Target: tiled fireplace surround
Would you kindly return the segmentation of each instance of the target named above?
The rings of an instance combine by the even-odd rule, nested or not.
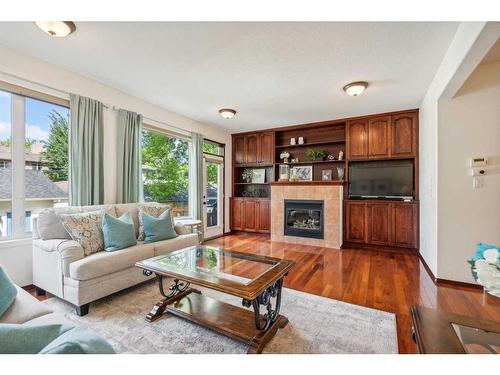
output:
[[[275,241],[309,245],[333,248],[340,248],[342,241],[342,197],[343,193],[342,186],[334,185],[311,185],[299,186],[295,185],[271,185],[271,240]],[[284,199],[305,200],[323,200],[324,204],[324,239],[319,239],[290,236],[284,236]]]

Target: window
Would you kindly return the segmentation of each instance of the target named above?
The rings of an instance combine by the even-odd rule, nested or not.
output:
[[[211,155],[222,156],[223,158],[224,154],[224,144],[223,144],[205,139],[203,142],[203,153]]]
[[[149,129],[144,129],[142,135],[142,161],[143,183],[144,200],[147,202],[156,202],[168,204],[173,207],[173,216],[182,217],[190,216],[189,195],[189,154],[190,144],[189,140],[162,133]]]
[[[46,101],[49,95],[39,94],[45,100],[40,100],[15,93],[0,91],[0,238],[19,238],[27,236],[32,231],[33,221],[41,210],[56,206],[66,206],[68,201],[68,185],[67,181],[68,159],[68,133],[69,111],[67,107]],[[13,92],[17,92],[18,87],[14,87]]]

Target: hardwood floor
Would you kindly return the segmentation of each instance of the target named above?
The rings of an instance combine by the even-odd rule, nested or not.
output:
[[[426,271],[418,256],[410,254],[401,254],[382,251],[351,249],[340,250],[299,245],[271,242],[268,235],[241,233],[211,240],[205,243],[239,251],[293,260],[297,263],[285,280],[285,287],[368,307],[374,308],[396,314],[399,349],[400,353],[416,353],[416,347],[411,338],[411,328],[410,307],[416,304],[456,313],[500,322],[500,299],[483,294],[480,290],[462,286],[436,286]]]

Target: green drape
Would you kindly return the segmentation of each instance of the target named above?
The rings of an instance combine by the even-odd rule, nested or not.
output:
[[[119,110],[118,132],[117,143],[117,203],[133,203],[142,201],[142,180],[141,143],[142,116],[136,113],[124,110]]]
[[[194,195],[193,199],[195,219],[202,220],[203,222],[203,153],[203,135],[196,133],[192,133],[192,155],[193,175],[191,180],[194,185],[194,190],[193,188]]]
[[[70,204],[74,206],[91,205],[103,204],[104,198],[103,167],[103,104],[95,100],[72,94],[70,96],[70,112],[71,116],[70,120],[69,143],[70,148],[69,157]]]

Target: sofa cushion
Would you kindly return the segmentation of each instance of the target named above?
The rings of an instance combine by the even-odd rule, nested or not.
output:
[[[45,240],[54,239],[71,239],[71,237],[67,230],[64,227],[58,214],[56,214],[54,209],[45,209],[40,212],[37,219],[37,225],[38,233],[41,239]]]
[[[86,212],[99,210],[103,209],[112,216],[116,216],[115,205],[100,205],[98,206],[76,206],[64,207],[50,208],[43,210],[40,212],[36,221],[38,235],[44,240],[55,239],[71,239],[71,236],[62,223],[60,215]]]
[[[4,270],[2,266],[0,266],[0,318],[9,308],[12,305],[16,298],[17,293],[17,289]]]
[[[93,332],[82,327],[73,327],[73,328],[63,333],[52,341],[41,350],[38,354],[114,354],[115,352],[109,343],[108,343],[102,338]]]
[[[116,204],[115,207],[116,213],[116,217],[119,217],[126,213],[129,213],[134,223],[136,239],[138,237],[139,231],[138,205],[137,203],[128,203],[126,204]]]
[[[155,256],[162,255],[170,252],[188,247],[194,246],[198,244],[198,234],[187,234],[185,235],[180,235],[175,238],[163,241],[153,243],[155,246],[154,251],[155,249]]]
[[[82,247],[86,256],[104,250],[104,242],[102,230],[102,219],[104,214],[104,210],[95,211],[71,214],[62,214],[61,219],[65,228],[67,229],[73,239],[79,243]]]
[[[162,214],[167,210],[171,209],[171,207],[167,205],[163,205],[155,202],[150,202],[152,203],[138,204],[139,216],[139,222],[138,241],[144,241],[145,237],[142,219],[141,217],[141,213],[144,213],[150,216],[154,217],[158,217]],[[173,223],[173,218],[172,221]]]
[[[115,251],[129,247],[137,244],[134,225],[131,217],[129,213],[125,213],[118,218],[116,218],[106,213],[103,215],[102,227],[105,247],[105,251]]]
[[[154,256],[154,244],[147,244],[139,243],[138,245],[114,252],[98,252],[70,264],[70,277],[77,280],[88,280],[105,275],[120,271],[127,268],[134,266],[136,262],[149,258]]]
[[[58,324],[33,326],[13,324],[0,324],[0,353],[7,354],[37,354],[46,346],[51,342],[64,333],[72,329],[72,326]]]
[[[171,211],[172,210],[168,209],[157,217],[155,217],[148,215],[143,212],[140,212],[140,215],[143,226],[144,234],[144,242],[147,243],[155,242],[170,239],[177,237],[177,233],[174,229],[174,227],[171,215]]]
[[[14,286],[17,290],[17,296],[12,304],[0,318],[0,323],[21,324],[36,318],[52,313],[52,311],[30,294],[18,286]]]

